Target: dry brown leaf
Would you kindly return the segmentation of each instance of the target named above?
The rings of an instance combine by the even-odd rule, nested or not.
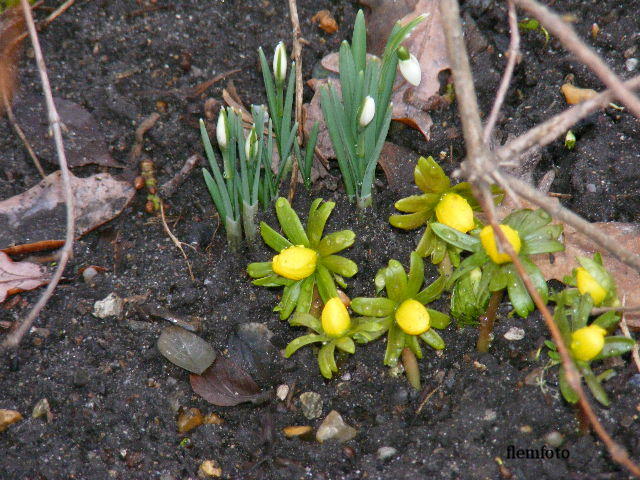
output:
[[[590,238],[578,232],[569,225],[564,225],[564,234],[565,252],[553,253],[553,264],[550,259],[549,255],[541,255],[536,258],[536,262],[545,277],[549,279],[553,278],[561,281],[565,276],[570,275],[573,269],[579,266],[576,259],[577,256],[591,257],[597,252],[601,252],[605,268],[614,276],[617,285],[619,299],[626,297],[626,306],[640,306],[640,275],[634,270],[622,263],[593,243]],[[592,224],[617,243],[635,254],[640,254],[640,224],[634,223],[601,222]],[[640,312],[627,312],[627,318],[640,317]]]
[[[598,95],[599,94],[595,90],[577,87],[569,83],[565,83],[560,89],[562,93],[565,97],[566,102],[571,105],[575,105],[590,99]]]
[[[416,193],[414,186],[414,171],[417,161],[417,155],[411,150],[397,145],[390,142],[385,142],[378,162],[383,170],[390,189],[396,192],[406,196]]]
[[[402,103],[410,105],[419,110],[428,110],[440,104],[438,93],[440,89],[439,73],[450,68],[438,0],[419,0],[412,11],[401,19],[400,23],[405,24],[422,14],[426,15],[426,19],[418,25],[404,43],[407,48],[419,61],[422,71],[422,79],[419,87],[414,87],[399,76],[394,87],[394,94],[392,99],[394,105]],[[378,26],[370,23],[369,28],[370,35],[374,36],[378,31]],[[398,119],[394,107],[394,119]]]
[[[8,296],[22,291],[31,290],[45,284],[49,281],[49,273],[43,266],[29,262],[14,262],[4,253],[0,252],[0,303],[4,301]]]
[[[59,171],[48,176],[32,188],[20,194],[0,202],[0,248],[49,240],[60,240],[65,238],[65,222],[66,214],[61,175]],[[135,194],[135,190],[129,182],[118,180],[105,172],[86,178],[79,178],[71,175],[71,183],[74,195],[76,228],[77,238],[81,236],[119,215]]]
[[[336,21],[328,10],[319,10],[311,19],[311,23],[317,23],[319,27],[324,31],[329,34],[335,33],[338,29],[338,25]]]
[[[22,42],[15,40],[24,32],[24,18],[21,9],[17,7],[6,9],[0,16],[0,115],[4,114],[5,104],[4,98],[11,104],[16,85],[16,83],[19,55]]]
[[[123,168],[122,164],[113,159],[110,153],[106,142],[95,119],[88,111],[76,103],[60,98],[53,97],[64,128],[63,132],[64,144],[68,164],[71,168],[94,164],[108,167]],[[49,132],[49,125],[43,97],[39,95],[27,94],[16,97],[14,112],[17,121],[39,157],[54,165],[58,164],[54,143]]]

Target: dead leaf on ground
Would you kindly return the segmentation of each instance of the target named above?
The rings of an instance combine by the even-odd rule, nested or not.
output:
[[[324,31],[329,34],[335,33],[338,29],[338,25],[336,21],[328,10],[319,10],[311,19],[311,23],[317,23],[320,29]]]
[[[0,248],[51,240],[60,240],[65,239],[66,213],[61,173],[57,171],[49,175],[34,187],[20,194],[0,202]],[[74,194],[76,229],[77,238],[118,216],[134,196],[135,190],[129,182],[118,180],[105,172],[85,178],[79,178],[71,175],[71,183]]]
[[[11,104],[16,85],[18,66],[17,64],[19,59],[22,42],[14,41],[24,32],[24,17],[20,7],[14,7],[6,10],[0,14],[0,116],[4,113],[5,107],[3,97]]]
[[[414,171],[418,158],[414,151],[404,147],[399,146],[390,142],[385,142],[378,162],[383,170],[390,189],[406,196],[416,193],[414,182]]]
[[[640,274],[616,259],[610,254],[598,246],[588,237],[578,232],[572,226],[564,225],[564,234],[565,252],[553,253],[553,263],[551,263],[549,255],[539,255],[536,261],[546,279],[554,278],[561,281],[565,276],[570,275],[573,269],[579,266],[576,259],[577,256],[592,257],[597,251],[602,254],[604,266],[614,276],[618,290],[618,298],[626,297],[626,306],[640,306]],[[640,254],[640,224],[635,223],[600,222],[592,224],[619,245],[636,254]],[[626,312],[626,318],[640,320],[640,312]]]
[[[78,104],[61,98],[53,98],[64,127],[63,132],[63,137],[67,161],[70,168],[79,167],[91,164],[109,167],[124,168],[121,164],[114,160],[110,154],[105,140],[96,121],[90,113]],[[49,132],[48,116],[46,110],[43,97],[35,94],[23,94],[16,98],[14,112],[17,121],[39,157],[54,165],[58,164],[54,143]]]
[[[210,403],[220,406],[234,406],[244,402],[261,403],[268,399],[270,392],[262,392],[251,376],[230,359],[218,355],[217,359],[202,375],[190,374],[190,381],[193,391]]]
[[[22,291],[31,290],[47,283],[50,277],[48,271],[40,265],[25,261],[21,262],[13,262],[6,253],[0,252],[0,303],[4,301],[8,296]]]

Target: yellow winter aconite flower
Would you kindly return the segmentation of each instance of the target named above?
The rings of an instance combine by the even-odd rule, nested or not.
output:
[[[348,331],[351,326],[351,321],[350,316],[343,302],[337,297],[332,297],[325,305],[322,311],[321,318],[321,322],[324,333],[330,337],[341,337]]]
[[[607,295],[607,291],[601,286],[585,268],[581,267],[576,269],[576,280],[578,289],[582,295],[586,294],[590,294],[596,306],[600,305]]]
[[[395,318],[398,324],[403,331],[410,335],[419,335],[430,329],[430,316],[425,306],[418,301],[413,299],[407,299],[396,309]]]
[[[511,257],[507,253],[498,251],[492,227],[489,225],[482,229],[479,235],[482,245],[485,251],[494,263],[499,264],[503,264],[511,261]],[[505,235],[516,253],[519,253],[521,246],[521,241],[518,232],[509,226],[507,225],[500,225],[501,230]]]
[[[455,193],[446,193],[440,200],[435,209],[436,216],[439,222],[464,233],[473,229],[475,225],[474,220],[473,211],[467,200],[461,196]]]
[[[301,280],[313,274],[316,268],[318,254],[314,250],[301,246],[291,246],[281,251],[281,253],[273,257],[272,264],[272,270],[277,274],[292,280]]]
[[[572,333],[570,349],[575,359],[585,361],[589,361],[596,357],[603,349],[605,342],[606,330],[596,325],[591,325],[579,329]]]

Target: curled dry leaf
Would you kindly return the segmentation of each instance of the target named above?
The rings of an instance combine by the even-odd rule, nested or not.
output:
[[[64,145],[68,163],[70,168],[94,164],[102,166],[122,168],[123,166],[112,158],[109,152],[107,144],[96,121],[90,113],[78,104],[61,98],[53,98],[64,127],[63,132]],[[14,113],[17,120],[39,158],[57,166],[57,158],[54,144],[49,133],[48,119],[43,97],[32,94],[26,94],[16,98]]]
[[[14,262],[4,253],[0,251],[0,303],[4,301],[9,295],[22,291],[34,289],[47,283],[50,277],[48,272],[43,266],[28,262]]]
[[[616,259],[592,242],[590,238],[578,232],[569,225],[564,225],[564,234],[565,252],[553,253],[553,262],[549,255],[541,255],[536,259],[536,263],[540,268],[545,278],[553,278],[561,281],[565,276],[570,275],[573,269],[579,266],[575,257],[582,256],[591,258],[595,252],[601,252],[605,268],[613,275],[617,285],[619,299],[626,297],[626,306],[640,306],[640,274]],[[593,224],[610,238],[633,253],[640,255],[640,224],[635,223],[602,222]],[[627,320],[640,320],[640,312],[626,312]]]
[[[217,360],[201,375],[191,374],[190,381],[193,391],[210,403],[220,406],[233,406],[244,402],[261,403],[269,399],[270,391],[262,392],[251,376],[230,359],[218,356]]]
[[[192,373],[201,374],[216,360],[216,353],[210,344],[195,334],[177,326],[170,326],[163,329],[157,343],[157,347],[161,354],[171,362],[180,367]]]
[[[20,194],[0,202],[0,249],[12,246],[52,240],[63,240],[65,236],[65,221],[66,215],[63,186],[60,171],[49,175],[34,187]],[[118,180],[105,172],[85,178],[79,178],[71,175],[71,183],[74,195],[75,218],[77,238],[81,236],[119,215],[136,193],[134,187],[128,182]]]
[[[571,105],[575,105],[590,99],[598,95],[599,94],[595,90],[577,87],[569,83],[565,83],[560,89],[562,93],[565,97],[566,102]]]
[[[318,24],[319,28],[329,34],[335,33],[338,29],[338,25],[336,21],[328,10],[320,10],[311,18],[311,22]]]
[[[407,196],[416,193],[414,186],[414,170],[417,162],[417,158],[414,152],[404,147],[399,146],[390,142],[385,142],[379,159],[379,164],[383,170],[390,189]]]

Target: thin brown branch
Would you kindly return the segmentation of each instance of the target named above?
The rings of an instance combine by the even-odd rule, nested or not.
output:
[[[636,117],[640,118],[640,99],[635,94],[625,87],[623,83],[598,55],[581,40],[570,25],[563,21],[562,17],[552,11],[543,5],[534,0],[514,0],[517,6],[521,7],[539,20],[549,32],[557,37],[563,45],[596,74],[603,83],[614,92],[616,96]]]
[[[509,47],[507,52],[508,60],[491,112],[484,128],[483,140],[487,145],[496,122],[510,84],[513,73],[519,54],[520,37],[516,9],[513,0],[508,0],[508,14],[511,37]]]
[[[567,381],[573,390],[578,394],[580,407],[594,430],[605,444],[614,461],[624,466],[635,476],[640,476],[640,469],[630,458],[627,451],[620,445],[616,443],[599,421],[588,400],[582,385],[581,379],[571,358],[569,351],[555,322],[549,310],[537,291],[518,256],[504,233],[498,226],[495,215],[495,211],[489,189],[483,188],[481,205],[487,213],[489,221],[503,250],[510,256],[515,267],[536,306],[541,313],[556,345],[566,374]]]
[[[164,206],[161,201],[160,205],[161,221],[164,230],[177,248],[178,248],[186,262],[189,273],[191,280],[195,282],[195,279],[190,262],[187,255],[182,247],[182,242],[172,233],[167,224],[164,211]]]
[[[175,174],[175,176],[166,182],[159,188],[159,192],[162,197],[166,199],[171,198],[178,188],[186,179],[197,165],[201,162],[202,158],[199,154],[194,154],[189,157],[179,172]]]
[[[636,341],[632,349],[631,354],[637,369],[640,373],[640,356],[638,342]],[[624,336],[630,339],[632,339],[626,320],[624,313],[623,312],[619,326]],[[626,304],[626,298],[623,298],[622,302],[623,306]]]
[[[606,90],[591,99],[570,108],[535,127],[496,150],[496,155],[501,165],[510,166],[517,164],[519,156],[524,154],[530,149],[537,146],[541,147],[549,144],[562,135],[576,123],[594,112],[607,106],[615,97],[613,90]],[[640,88],[640,75],[625,82],[625,86],[629,89],[635,89]]]
[[[55,106],[43,56],[28,0],[20,0],[33,47],[48,111],[48,119],[55,143],[62,177],[66,208],[66,230],[65,243],[60,253],[59,263],[49,284],[37,302],[16,330],[9,335],[2,343],[3,348],[17,348],[24,334],[28,331],[42,309],[51,297],[60,279],[72,253],[75,226],[74,217],[74,202],[69,171],[64,148],[61,127],[61,121]]]
[[[5,91],[2,92],[4,111],[6,112],[8,120],[13,129],[22,142],[40,175],[44,180],[46,174],[37,156],[30,143],[17,121],[14,115],[11,103],[8,98]]]
[[[459,8],[457,0],[442,0],[439,4],[445,32],[445,38],[454,81],[457,99],[473,99],[473,101],[459,101],[458,106],[462,123],[465,142],[467,150],[467,158],[474,166],[483,160],[485,148],[483,138],[480,113],[476,99],[476,93],[461,25]],[[460,167],[464,170],[464,164]],[[462,171],[467,177],[466,172]]]
[[[55,10],[46,18],[42,21],[38,23],[36,27],[38,32],[45,28],[75,3],[75,0],[68,0]],[[28,34],[26,31],[15,40],[19,42],[23,40]]]
[[[600,230],[570,210],[566,209],[556,200],[544,195],[527,183],[510,175],[502,174],[505,181],[517,194],[534,204],[542,208],[553,217],[572,226],[580,232],[591,238],[593,242],[609,252],[619,260],[640,273],[640,256],[631,252],[623,247],[613,239],[600,231]]]
[[[298,145],[302,145],[303,133],[302,108],[303,100],[303,90],[301,46],[301,32],[297,9],[296,0],[288,0],[289,7],[292,26],[293,42],[293,53],[296,71],[295,74],[295,120],[298,124],[298,128],[297,139]],[[298,180],[298,171],[299,173],[298,162],[300,159],[295,158],[292,167],[288,199],[292,203],[296,191]],[[286,159],[281,160],[286,162]]]

